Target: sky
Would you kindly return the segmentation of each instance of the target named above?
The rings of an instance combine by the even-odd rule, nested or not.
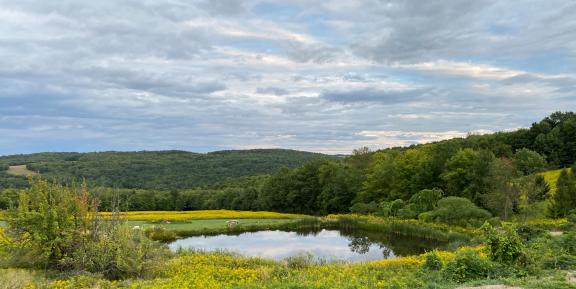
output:
[[[378,0],[337,1],[183,0],[0,0],[0,155],[48,151],[163,150],[173,149],[203,152],[234,149],[281,148],[340,154],[365,146],[374,149],[430,142],[475,133],[486,133],[526,127],[555,111],[576,111],[576,1],[538,1],[440,0],[436,1]]]

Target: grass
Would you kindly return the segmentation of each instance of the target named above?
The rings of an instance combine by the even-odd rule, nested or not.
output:
[[[559,176],[560,176],[561,172],[564,169],[557,169],[555,170],[551,170],[544,172],[540,173],[548,184],[550,188],[550,193],[553,194],[555,193],[557,188],[556,184]]]
[[[37,175],[37,173],[33,171],[29,170],[28,170],[26,165],[17,165],[13,166],[9,166],[7,173],[13,175],[18,176],[22,176]]]
[[[168,223],[148,221],[131,220],[126,223],[131,226],[139,226],[143,228],[151,226],[159,226],[177,233],[184,233],[220,231],[227,230],[228,228],[225,220],[221,219],[199,219],[197,220],[183,221],[172,223]],[[258,227],[263,229],[276,227],[278,226],[296,222],[296,219],[241,219],[238,226],[241,229],[245,228]]]
[[[35,288],[186,288],[221,289],[227,288],[246,289],[266,288],[271,289],[304,289],[308,288],[325,289],[342,289],[346,288],[367,289],[379,288],[386,289],[404,289],[425,288],[448,289],[487,284],[502,284],[519,286],[523,288],[562,289],[576,288],[574,285],[569,285],[564,278],[566,272],[561,270],[548,271],[538,276],[485,279],[459,284],[447,279],[439,272],[423,270],[422,266],[425,261],[425,255],[414,256],[358,263],[318,263],[304,258],[281,261],[276,261],[238,256],[220,252],[207,253],[197,252],[181,252],[159,266],[153,277],[146,279],[131,279],[120,281],[109,281],[90,275],[84,275],[52,279],[48,277],[40,278],[40,271],[16,269],[0,270],[0,280],[5,284]],[[455,253],[439,251],[437,254],[444,265],[455,257]],[[481,248],[464,248],[460,250],[474,250],[483,258],[488,258],[480,252]]]

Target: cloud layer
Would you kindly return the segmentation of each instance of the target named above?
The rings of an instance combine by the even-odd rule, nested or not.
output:
[[[494,131],[527,126],[554,110],[576,110],[576,3],[571,1],[433,1],[424,3],[398,0],[318,1],[214,0],[198,1],[164,0],[79,1],[0,0],[0,154],[52,151],[131,150],[178,149],[201,151],[267,147],[279,147],[333,153],[347,153],[360,146],[379,148],[432,141],[465,134],[472,131]]]

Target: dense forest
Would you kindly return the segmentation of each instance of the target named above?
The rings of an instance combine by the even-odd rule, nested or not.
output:
[[[103,209],[109,209],[115,204],[121,204],[125,210],[181,210],[214,209],[265,210],[296,213],[319,214],[346,212],[370,213],[407,218],[442,218],[441,211],[461,211],[472,216],[466,219],[483,218],[493,215],[506,220],[513,215],[546,214],[553,216],[563,216],[576,207],[576,170],[565,170],[560,176],[556,193],[551,193],[550,188],[539,173],[551,169],[572,167],[576,159],[576,114],[569,112],[557,112],[526,129],[483,135],[475,135],[427,144],[387,149],[373,152],[365,148],[355,150],[351,156],[344,158],[320,158],[316,155],[298,155],[301,159],[292,159],[294,166],[308,158],[303,165],[288,169],[288,158],[280,158],[273,154],[263,160],[248,153],[245,164],[223,158],[202,167],[216,174],[207,174],[202,182],[203,170],[191,175],[175,169],[170,171],[174,177],[160,180],[148,162],[141,160],[135,165],[135,161],[114,154],[109,157],[102,157],[97,154],[72,154],[60,157],[58,161],[31,163],[30,167],[47,176],[56,171],[65,172],[67,176],[81,176],[100,185],[94,191],[100,198]],[[204,157],[175,152],[165,152],[172,157],[165,159],[164,170],[170,170],[168,164],[176,168],[199,168],[192,162],[187,163],[185,158]],[[286,167],[274,173],[258,175],[260,171],[248,165],[260,162],[268,169]],[[8,206],[15,190],[5,190],[0,199],[0,206]],[[243,177],[217,183],[213,180],[222,175]],[[27,157],[23,156],[15,162],[25,161]],[[194,185],[211,184],[206,186],[189,188]],[[277,164],[269,164],[275,158],[279,160]],[[287,156],[296,152],[285,151]]]
[[[251,175],[273,173],[285,167],[292,168],[300,166],[310,160],[329,156],[319,154],[292,150],[270,149],[230,151],[221,151],[203,154],[180,151],[107,152],[91,153],[42,153],[26,155],[17,155],[0,157],[0,188],[19,188],[27,185],[26,177],[10,175],[6,171],[10,165],[25,165],[29,170],[41,173],[46,179],[55,179],[62,182],[76,181],[85,179],[91,186],[138,189],[181,189],[198,187],[222,182],[229,178],[233,178]]]

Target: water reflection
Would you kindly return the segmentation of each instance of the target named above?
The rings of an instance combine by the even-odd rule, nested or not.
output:
[[[408,255],[418,254],[442,245],[437,243],[426,240],[385,235],[372,232],[327,230],[320,230],[291,232],[279,231],[268,231],[248,232],[237,234],[191,237],[175,241],[169,245],[172,250],[182,247],[208,251],[221,250],[226,250],[249,256],[256,256],[275,259],[281,259],[303,253],[311,254],[317,258],[330,261],[338,260],[351,261],[360,261],[373,260]]]

